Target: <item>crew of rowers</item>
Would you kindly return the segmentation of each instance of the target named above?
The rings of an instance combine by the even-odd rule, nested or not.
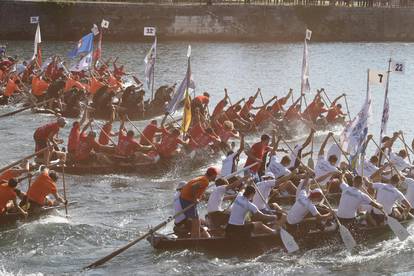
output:
[[[381,147],[370,159],[359,162],[354,168],[347,162],[340,162],[344,153],[331,132],[327,136],[320,147],[315,168],[305,165],[303,159],[307,154],[312,156],[312,152],[304,152],[313,139],[314,129],[304,143],[296,146],[287,154],[285,149],[279,148],[279,143],[284,140],[280,137],[262,135],[261,140],[246,150],[242,148],[235,152],[231,151],[223,161],[221,172],[212,166],[205,174],[187,182],[179,182],[174,197],[174,209],[176,214],[174,232],[179,238],[207,238],[211,236],[225,236],[229,238],[241,239],[260,234],[272,234],[282,227],[295,236],[305,235],[309,230],[330,231],[337,229],[334,216],[345,226],[351,230],[361,227],[373,227],[386,223],[386,215],[402,220],[414,218],[411,213],[414,202],[414,180],[410,171],[414,166],[407,160],[408,156],[406,148],[394,153],[392,146],[401,133],[397,132],[391,137],[383,137]],[[335,212],[323,204],[325,195],[340,195],[338,208]],[[248,156],[244,166],[244,177],[232,175],[236,171],[238,156],[243,152]],[[208,199],[206,220],[200,219],[196,206],[204,199]],[[285,197],[294,197],[295,201],[289,210],[285,210],[276,201]],[[325,149],[330,138],[335,142],[325,154]],[[363,148],[366,148],[373,136],[369,134]],[[206,192],[207,188],[212,188],[208,196]],[[405,196],[399,189],[406,189]],[[215,183],[210,187],[209,182]]]
[[[35,177],[33,182],[29,181],[29,186],[27,192],[23,192],[18,188],[18,184],[23,180],[27,178],[31,179],[32,176],[29,172],[29,161],[24,161],[21,167],[17,166],[9,169],[0,174],[0,216],[7,214],[13,214],[17,213],[26,219],[30,213],[36,213],[40,208],[47,207],[56,206],[60,204],[68,204],[58,192],[57,184],[58,176],[56,172],[43,166],[38,175],[34,175]],[[24,177],[18,178],[24,174],[28,174],[28,177]],[[18,198],[21,201],[18,203]]]

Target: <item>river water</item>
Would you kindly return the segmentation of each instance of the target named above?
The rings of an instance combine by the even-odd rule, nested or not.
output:
[[[204,172],[206,165],[190,170],[184,163],[166,173],[153,175],[140,174],[85,176],[66,176],[69,200],[78,202],[69,208],[69,218],[64,218],[64,211],[58,211],[37,221],[19,225],[0,231],[0,274],[13,275],[71,275],[82,273],[93,275],[159,275],[163,274],[184,275],[228,275],[311,274],[315,275],[344,274],[350,275],[383,274],[414,274],[414,262],[413,237],[401,243],[395,238],[384,241],[373,240],[360,246],[356,254],[351,255],[345,251],[341,244],[325,246],[291,255],[277,249],[260,256],[243,258],[229,257],[223,258],[201,252],[184,251],[170,252],[156,252],[146,241],[142,241],[101,268],[84,273],[79,270],[84,266],[120,247],[171,215],[172,201],[175,184],[182,179],[187,180]],[[208,91],[212,96],[212,104],[216,103],[223,95],[223,88],[227,87],[233,102],[253,94],[260,86],[265,100],[274,95],[283,96],[291,86],[294,90],[295,97],[299,95],[303,44],[244,43],[192,43],[191,65],[197,93]],[[409,122],[414,106],[413,88],[414,84],[414,44],[404,43],[310,43],[310,81],[313,92],[308,97],[308,101],[313,97],[315,89],[324,87],[331,99],[344,92],[348,95],[349,107],[352,115],[356,114],[363,103],[366,89],[367,69],[386,70],[389,56],[405,62],[407,69],[405,75],[390,75],[390,118],[387,132],[403,129],[407,139],[411,140],[414,135],[414,126]],[[30,153],[33,149],[32,132],[41,125],[54,119],[49,115],[33,115],[28,112],[0,120],[1,167]],[[159,42],[156,70],[156,85],[179,82],[185,75],[187,42]],[[126,65],[129,72],[136,72],[142,80],[144,56],[151,43],[103,43],[104,56],[119,56],[119,63]],[[373,110],[370,131],[378,136],[385,88],[372,86]],[[32,41],[8,41],[8,53],[23,58],[30,58],[32,51]],[[43,57],[57,53],[64,56],[72,46],[70,42],[45,42],[43,46]],[[2,107],[1,113],[11,111],[12,107]],[[69,131],[68,127],[62,132],[65,138]],[[251,136],[247,141],[252,142],[258,138]],[[172,229],[170,225],[163,231],[167,233]],[[212,160],[210,164],[219,164],[219,160]],[[138,127],[144,127],[145,123],[137,122]]]

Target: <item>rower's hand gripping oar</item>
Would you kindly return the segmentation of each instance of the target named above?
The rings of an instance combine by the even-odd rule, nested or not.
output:
[[[334,212],[332,207],[325,195],[322,188],[319,183],[315,178],[314,181],[317,185],[322,191],[322,195],[329,208],[332,212],[339,227],[340,235],[347,249],[350,251],[356,246],[356,242],[349,230],[344,226],[341,223],[338,218],[336,213]],[[291,152],[293,152],[292,148],[289,145],[283,138],[282,140],[287,147],[288,147]],[[300,158],[298,159],[302,166],[306,167],[306,166]]]
[[[145,234],[141,236],[124,246],[120,248],[106,256],[83,268],[84,269],[82,270],[95,268],[105,263],[120,254],[128,249],[140,241],[153,234],[158,230],[165,226],[170,222],[174,220],[177,217],[181,215],[194,206],[197,203],[193,203],[179,212],[172,216],[171,216],[163,222],[152,228]],[[258,164],[257,162],[256,162],[237,171],[225,177],[225,179],[227,179],[237,175],[242,172]]]
[[[295,240],[293,236],[284,229],[281,226],[280,229],[280,236],[283,243],[289,254],[297,251],[299,250],[299,247]],[[269,209],[270,209],[270,207],[266,201],[263,195],[254,181],[252,181],[252,183],[263,202],[264,202]]]

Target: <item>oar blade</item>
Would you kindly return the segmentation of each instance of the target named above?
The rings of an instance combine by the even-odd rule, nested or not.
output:
[[[349,251],[353,251],[351,250],[356,246],[356,242],[353,237],[349,230],[344,226],[341,223],[340,227],[339,225],[340,235],[346,247]]]
[[[291,234],[290,234],[285,230],[282,228],[280,231],[280,236],[283,243],[289,254],[297,251],[299,250],[299,246],[298,245]]]
[[[396,236],[398,237],[400,241],[403,241],[409,237],[410,235],[406,228],[397,220],[395,218],[387,216],[387,223]]]

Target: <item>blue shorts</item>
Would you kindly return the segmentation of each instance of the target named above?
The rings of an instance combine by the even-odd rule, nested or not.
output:
[[[193,206],[186,211],[184,213],[186,217],[186,218],[190,219],[195,218],[199,218],[198,212],[197,209],[197,205],[193,203],[195,202],[185,200],[180,197],[180,200],[181,206],[183,210],[189,206],[193,204],[195,205]]]

